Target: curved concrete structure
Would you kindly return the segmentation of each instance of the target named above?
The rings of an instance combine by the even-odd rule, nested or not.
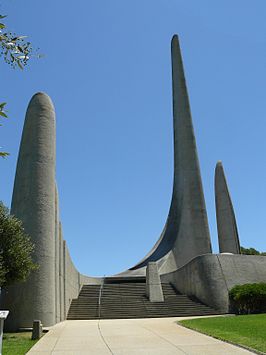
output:
[[[16,330],[20,328],[31,327],[33,320],[40,319],[45,327],[66,319],[72,298],[77,298],[82,284],[101,284],[104,278],[94,278],[79,274],[73,264],[62,231],[59,208],[59,199],[55,179],[55,112],[51,100],[46,94],[38,93],[31,100],[27,110],[17,166],[12,202],[11,213],[22,220],[25,229],[35,244],[34,259],[39,265],[39,269],[31,274],[27,282],[16,284],[3,290],[1,295],[2,309],[10,309],[10,314],[5,323],[6,330]],[[212,255],[205,202],[203,192],[196,145],[178,37],[174,35],[171,46],[172,60],[173,113],[174,143],[174,173],[172,198],[169,212],[165,226],[159,240],[148,254],[137,265],[114,277],[112,281],[139,276],[145,276],[148,263],[158,270],[156,282],[150,282],[150,286],[159,284],[160,279],[172,282],[178,290],[197,297],[203,302],[224,311],[228,310],[228,291],[235,283],[266,281],[264,272],[266,257],[247,258],[241,255],[228,257]],[[233,208],[221,163],[217,163],[215,181],[217,217],[220,252],[239,253],[239,242]]]
[[[226,179],[224,172],[223,166],[221,161],[219,161],[216,166],[215,173],[215,196],[216,208],[217,228],[218,232],[219,248],[221,254],[227,252],[235,254],[240,254],[240,246],[237,227],[235,215]]]
[[[174,141],[174,175],[172,199],[167,221],[161,236],[159,240],[151,251],[141,262],[130,270],[135,270],[147,265],[148,261],[158,261],[169,253],[173,253],[171,262],[176,264],[176,268],[182,266],[196,256],[212,252],[211,246],[206,209],[202,185],[196,144],[191,115],[188,95],[178,37],[175,35],[172,40],[171,46],[172,62],[173,115]]]
[[[266,282],[266,257],[250,255],[241,255],[207,254],[198,256],[182,267],[175,271],[161,276],[162,282],[171,282],[180,292],[192,297],[195,297],[205,304],[209,305],[213,308],[225,313],[230,312],[230,307],[228,291],[236,285],[241,285],[247,283],[255,283]]]

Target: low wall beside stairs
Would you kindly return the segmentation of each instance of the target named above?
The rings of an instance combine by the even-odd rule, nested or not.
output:
[[[70,256],[66,242],[64,240],[64,283],[63,281],[64,287],[64,302],[63,300],[64,308],[64,315],[62,320],[66,319],[72,299],[77,298],[79,294],[81,287],[85,284],[101,284],[101,278],[95,278],[84,275],[79,273],[76,268]]]
[[[32,279],[36,278],[35,271],[31,274],[26,282],[17,283],[8,287],[3,289],[1,293],[1,308],[6,309],[10,311],[9,315],[5,323],[5,331],[15,331],[21,328],[27,328],[31,327],[34,319],[38,319],[42,321],[44,326],[50,326],[58,322],[66,319],[67,315],[72,299],[78,297],[81,288],[83,284],[90,284],[98,281],[94,278],[88,277],[79,273],[75,267],[70,256],[66,242],[60,238],[59,249],[59,257],[58,292],[55,292],[55,310],[52,316],[53,322],[48,325],[46,321],[47,315],[47,311],[49,304],[49,300],[46,295],[47,293],[40,280],[38,284],[31,288],[32,292],[30,294],[24,291],[26,289],[32,284]],[[41,289],[42,298],[36,299],[36,297],[35,287],[43,288]],[[33,319],[29,310],[33,311],[34,317]]]
[[[213,308],[225,313],[229,312],[229,303],[228,292],[234,285],[249,283],[266,282],[266,256],[240,255],[212,254],[204,254],[193,259],[184,266],[173,272],[161,275],[161,282],[170,282],[175,286],[177,290],[189,296],[195,297],[205,304]]]

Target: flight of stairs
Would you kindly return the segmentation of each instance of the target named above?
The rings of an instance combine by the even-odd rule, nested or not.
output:
[[[145,279],[130,279],[132,280],[113,278],[106,278],[101,293],[101,303],[99,307],[99,299],[100,285],[85,285],[83,286],[77,299],[73,299],[68,314],[67,319],[71,320],[78,319],[114,319],[137,318],[168,317],[208,315],[219,314],[217,310],[212,309],[196,300],[191,300],[188,296],[181,294],[169,283],[162,283],[164,298],[164,302],[151,303],[147,298],[145,294]]]
[[[98,319],[99,313],[98,301],[99,297],[100,285],[84,285],[81,290],[77,299],[72,299],[72,301],[68,313],[67,319]]]

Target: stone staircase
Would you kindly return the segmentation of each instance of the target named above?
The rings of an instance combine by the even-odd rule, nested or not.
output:
[[[85,285],[83,286],[77,299],[73,299],[68,314],[67,319],[71,320],[92,319],[115,319],[140,318],[191,316],[208,315],[219,314],[219,312],[203,304],[196,300],[192,300],[188,296],[181,294],[169,283],[162,283],[164,298],[164,302],[151,303],[147,298],[145,294],[145,278],[142,279],[138,278],[132,279],[106,278],[101,291],[101,301],[99,306],[99,301],[100,285]]]
[[[72,299],[72,301],[68,313],[67,319],[98,319],[99,315],[99,308],[98,304],[100,288],[100,285],[84,285],[81,290],[77,299]]]

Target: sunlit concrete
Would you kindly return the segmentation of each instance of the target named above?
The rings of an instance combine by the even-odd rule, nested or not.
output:
[[[86,354],[97,355],[179,355],[183,354],[192,355],[222,355],[253,354],[250,352],[238,347],[201,334],[178,325],[176,321],[184,318],[163,318],[119,320],[107,320],[69,321],[65,321],[54,326],[28,353],[30,355],[46,355],[50,354],[57,355],[84,355]]]

